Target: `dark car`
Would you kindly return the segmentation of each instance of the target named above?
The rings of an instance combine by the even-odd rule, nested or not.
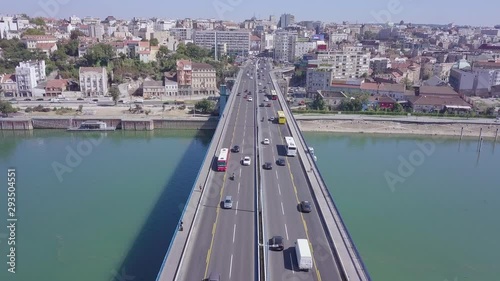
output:
[[[236,153],[239,152],[240,152],[240,147],[237,145],[236,145],[232,148],[232,152]]]
[[[77,98],[78,101],[83,101],[85,99],[83,98]]]
[[[269,248],[272,250],[279,251],[283,251],[284,249],[284,238],[281,236],[273,236],[269,241]]]
[[[41,98],[37,98],[39,99],[36,99],[36,101],[43,101],[45,99]]]
[[[263,168],[267,170],[271,170],[272,168],[272,163],[268,162],[266,162],[263,166]]]
[[[285,166],[285,159],[283,158],[279,158],[277,161],[277,165],[281,166]]]
[[[237,93],[237,96],[241,96],[241,93]]]
[[[271,105],[272,104],[268,103],[267,102],[266,107],[271,107]]]
[[[31,99],[30,98],[26,98],[26,99],[23,100],[25,101],[31,101]]]
[[[264,103],[262,103],[261,102],[260,107],[264,107]]]
[[[299,207],[300,207],[300,211],[304,213],[310,213],[312,210],[311,203],[308,201],[301,201]]]

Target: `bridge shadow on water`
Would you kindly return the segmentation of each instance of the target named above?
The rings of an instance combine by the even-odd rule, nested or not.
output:
[[[109,281],[154,281],[158,274],[171,241],[175,233],[178,229],[179,220],[192,189],[214,133],[212,130],[198,130],[196,134],[176,168],[171,177],[165,184],[162,192],[128,252],[121,264],[112,275]]]

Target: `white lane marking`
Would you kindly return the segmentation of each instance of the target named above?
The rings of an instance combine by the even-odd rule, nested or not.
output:
[[[281,201],[281,206],[282,214],[284,215],[283,201],[282,203]]]
[[[288,229],[287,231],[287,226],[285,223],[285,231],[287,240],[289,240]]]
[[[231,279],[232,271],[232,267],[233,255],[231,255],[230,265],[229,274],[229,279]],[[293,269],[293,264],[292,267]]]
[[[278,189],[280,196],[281,194],[281,189],[279,183],[278,185]]]
[[[235,236],[236,224],[234,224],[233,231],[233,244],[235,240]]]
[[[276,179],[278,179],[278,174],[277,170],[275,171],[276,175]]]
[[[239,177],[241,177],[242,173],[242,169],[240,167],[239,172]],[[239,184],[240,184],[240,183],[239,182]]]
[[[235,215],[237,215],[238,211],[238,207],[239,201],[237,201],[236,204]],[[233,244],[234,242],[234,233],[233,235]]]
[[[240,181],[238,184],[238,195],[240,192]],[[240,171],[241,171],[241,170],[240,169]]]

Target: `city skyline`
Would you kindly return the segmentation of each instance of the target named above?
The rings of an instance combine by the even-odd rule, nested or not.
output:
[[[304,9],[304,7],[283,1],[275,1],[271,2],[260,0],[251,1],[237,0],[219,0],[200,2],[195,10],[190,6],[165,3],[158,0],[150,0],[142,1],[143,5],[123,7],[119,1],[105,1],[89,0],[84,2],[71,0],[26,0],[25,5],[21,8],[13,2],[4,2],[2,14],[26,14],[34,17],[67,18],[74,15],[82,18],[88,16],[103,18],[110,16],[123,19],[129,19],[133,17],[141,17],[148,18],[155,17],[172,19],[197,18],[228,20],[239,22],[254,16],[262,20],[273,14],[277,18],[284,13],[289,13],[295,16],[296,21],[317,20],[325,22],[338,22],[347,21],[351,23],[382,23],[391,22],[398,23],[402,20],[407,23],[426,24],[445,24],[454,23],[458,25],[485,26],[492,26],[500,24],[495,14],[500,8],[500,3],[488,3],[489,8],[472,15],[470,11],[458,6],[451,0],[436,1],[426,0],[417,1],[413,0],[385,0],[378,3],[368,2],[363,4],[363,9],[353,2],[346,2],[335,5],[331,4],[331,9],[322,9],[324,2],[318,0],[308,1],[307,5],[312,9]],[[121,7],[118,12],[116,7]],[[164,9],[164,12],[157,12]]]

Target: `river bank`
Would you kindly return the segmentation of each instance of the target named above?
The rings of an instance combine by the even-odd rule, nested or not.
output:
[[[442,122],[425,121],[414,123],[405,122],[400,120],[365,120],[361,119],[341,120],[299,120],[297,122],[301,131],[320,132],[362,133],[371,134],[391,134],[414,135],[458,136],[471,137],[478,137],[481,132],[481,137],[490,138],[495,138],[500,128],[500,123],[495,123],[457,122]]]

